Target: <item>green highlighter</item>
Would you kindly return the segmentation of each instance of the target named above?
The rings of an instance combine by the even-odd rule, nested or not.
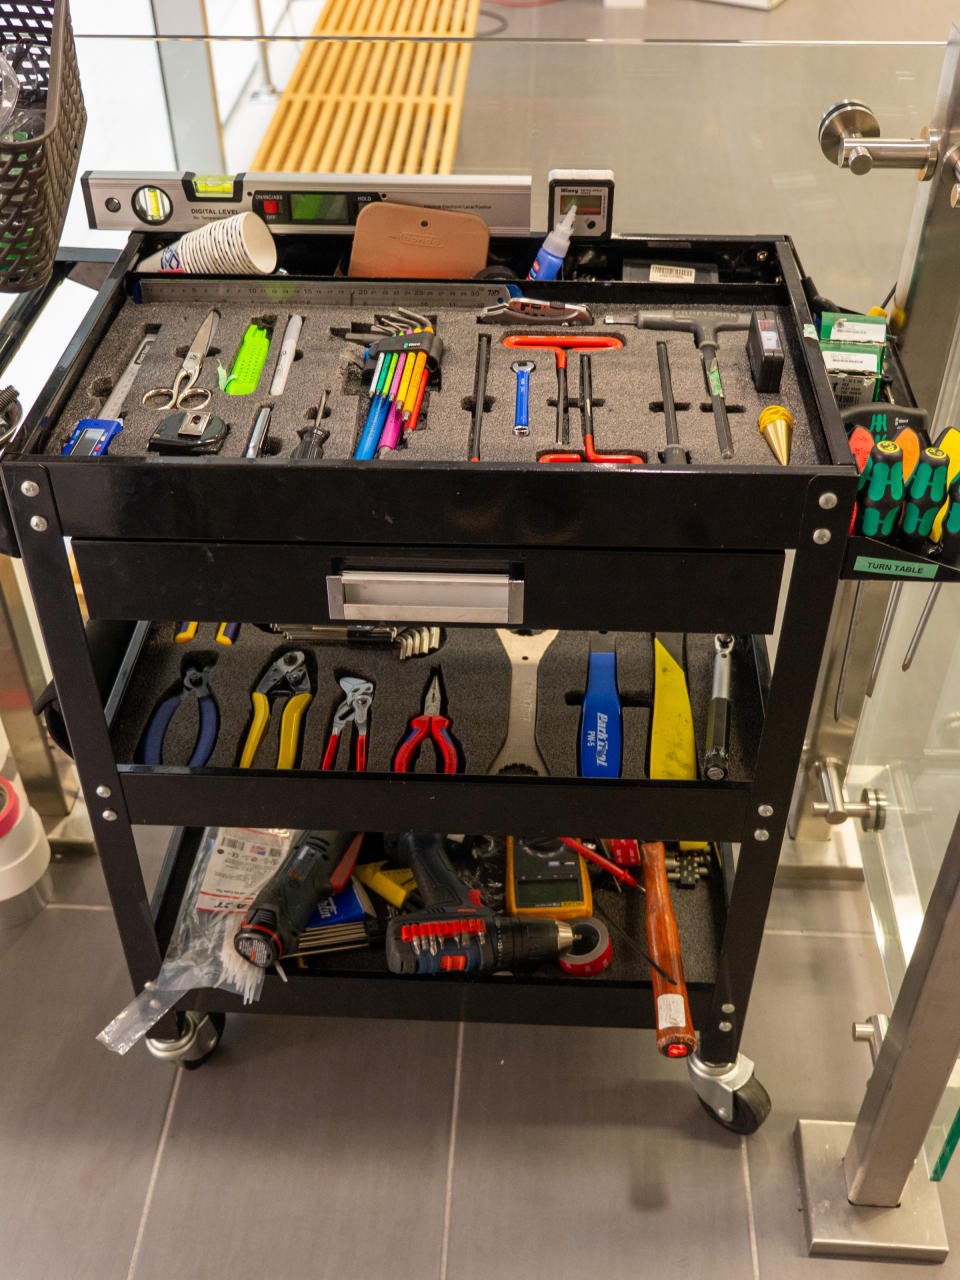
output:
[[[266,362],[271,340],[271,329],[253,323],[248,326],[228,376],[220,366],[220,389],[228,395],[234,396],[249,395],[256,391],[263,368]]]

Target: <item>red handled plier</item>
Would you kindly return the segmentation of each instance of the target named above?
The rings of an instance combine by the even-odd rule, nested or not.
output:
[[[355,770],[366,771],[369,712],[374,692],[374,683],[360,678],[347,676],[340,679],[339,683],[344,693],[344,700],[335,712],[328,741],[321,764],[321,770],[335,769],[341,734],[350,723],[354,721],[356,728],[355,753]]]
[[[411,718],[410,733],[400,746],[396,754],[393,767],[395,772],[407,772],[415,762],[420,746],[430,736],[435,742],[443,773],[456,773],[458,769],[458,755],[456,747],[448,732],[451,722],[441,714],[443,700],[439,670],[435,670],[427,687],[423,704],[423,714]]]

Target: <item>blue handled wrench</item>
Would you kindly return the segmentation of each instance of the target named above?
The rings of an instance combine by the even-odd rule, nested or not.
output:
[[[517,361],[511,364],[512,371],[516,374],[517,381],[516,388],[515,422],[513,432],[516,436],[525,436],[529,434],[529,375],[537,368],[533,361]]]

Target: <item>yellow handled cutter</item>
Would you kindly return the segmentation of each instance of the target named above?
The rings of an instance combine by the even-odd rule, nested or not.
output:
[[[276,769],[291,769],[296,766],[302,721],[313,696],[314,685],[303,650],[293,650],[283,654],[269,667],[252,692],[253,716],[240,759],[240,768],[252,768],[256,753],[275,707],[282,706],[279,746]]]

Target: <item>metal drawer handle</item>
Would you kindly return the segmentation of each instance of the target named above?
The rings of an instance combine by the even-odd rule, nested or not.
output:
[[[330,620],[361,621],[388,621],[430,623],[473,623],[520,625],[523,620],[523,581],[512,579],[508,574],[458,572],[405,572],[345,570],[338,575],[328,575],[326,580]]]

